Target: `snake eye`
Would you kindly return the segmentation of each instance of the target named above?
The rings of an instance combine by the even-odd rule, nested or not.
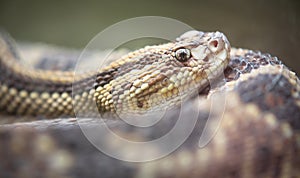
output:
[[[186,62],[191,56],[190,50],[189,49],[181,48],[175,51],[175,56],[178,61],[182,62]]]

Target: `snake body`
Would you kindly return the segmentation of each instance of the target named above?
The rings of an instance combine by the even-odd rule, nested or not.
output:
[[[36,69],[29,70],[21,65],[15,48],[8,38],[4,36],[0,39],[0,112],[4,115],[2,120],[15,123],[1,125],[0,130],[0,177],[300,177],[300,161],[300,83],[298,77],[275,57],[256,51],[243,49],[231,48],[225,36],[221,32],[208,33],[189,31],[170,43],[146,47],[122,56],[103,68],[75,77],[73,72]],[[181,110],[189,124],[189,113],[199,110],[197,122],[190,136],[175,152],[161,159],[143,163],[133,163],[116,160],[100,152],[87,141],[75,119],[52,119],[65,116],[72,117],[81,113],[85,117],[93,117],[99,113],[101,117],[111,119],[106,122],[112,129],[123,137],[145,141],[158,138],[174,126],[179,110],[175,108],[183,102]],[[135,130],[134,126],[125,124],[119,120],[131,114],[142,114],[149,111],[156,111],[162,108],[174,108],[167,113],[163,121],[149,128]],[[197,144],[208,118],[219,118],[223,117],[212,140],[202,149],[197,148]],[[150,146],[144,150],[137,150],[107,138],[108,144],[112,144],[123,150],[122,154],[132,154],[140,157],[143,153],[150,154],[154,151],[165,149]],[[49,120],[18,122],[17,116],[44,117]],[[83,120],[88,129],[93,130],[94,120]],[[208,121],[208,130],[213,131],[217,126]],[[226,94],[226,105],[218,104],[223,102],[223,96]],[[199,92],[200,100],[192,100]],[[209,110],[211,106],[215,107],[213,111]]]

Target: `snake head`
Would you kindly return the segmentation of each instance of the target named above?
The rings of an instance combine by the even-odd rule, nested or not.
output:
[[[172,53],[171,53],[173,64],[172,63],[173,69],[177,71],[170,77],[169,77],[172,83],[179,83],[175,86],[189,87],[193,90],[196,89],[200,90],[205,87],[215,78],[221,75],[228,64],[229,63],[231,46],[226,37],[223,33],[219,32],[206,32],[206,33],[198,31],[188,31],[177,38],[174,44],[171,48]],[[183,88],[181,91],[185,93],[190,91]],[[180,77],[183,75],[185,77]]]
[[[210,79],[214,78],[222,74],[229,61],[230,45],[225,35],[219,32],[212,32],[206,33],[198,31],[189,31],[178,37],[175,41],[164,44],[146,47],[130,53],[122,58],[121,61],[117,61],[113,66],[117,66],[114,78],[113,83],[107,85],[114,101],[110,102],[118,104],[113,106],[116,113],[142,112],[150,110],[160,109],[164,106],[168,108],[179,103],[184,99],[188,98],[193,93],[197,93],[202,89],[208,86]]]
[[[220,68],[222,71],[229,61],[230,49],[230,45],[226,37],[223,33],[217,32],[210,32],[206,33],[198,31],[188,31],[176,39],[175,45],[172,50],[174,51],[173,56],[186,67],[199,68],[199,70],[208,69],[212,72]]]
[[[225,35],[220,32],[203,32],[192,30],[194,31],[189,31],[183,34],[172,43],[170,43],[169,53],[165,51],[165,56],[162,57],[165,65],[157,69],[161,71],[160,76],[165,76],[159,78],[164,78],[160,86],[165,86],[160,89],[160,93],[162,93],[167,104],[181,102],[182,100],[187,98],[195,93],[199,93],[203,89],[209,85],[211,81],[221,75],[229,63],[231,46]]]

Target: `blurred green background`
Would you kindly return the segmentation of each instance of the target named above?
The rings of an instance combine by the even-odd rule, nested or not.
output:
[[[15,39],[23,41],[39,41],[71,47],[82,48],[99,32],[105,28],[119,21],[138,16],[154,15],[174,18],[183,22],[199,30],[206,31],[213,31],[218,30],[224,32],[230,40],[232,46],[261,50],[265,52],[269,52],[283,60],[287,65],[299,74],[300,72],[299,45],[300,33],[300,0],[204,0],[192,1],[166,0],[162,1],[154,0],[143,1],[139,0],[129,1],[82,1],[76,0],[63,1],[15,0],[0,0],[0,26],[10,33]]]

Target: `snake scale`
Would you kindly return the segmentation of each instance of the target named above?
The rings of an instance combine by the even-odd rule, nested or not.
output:
[[[160,45],[148,46],[118,57],[105,67],[98,70],[85,73],[75,77],[73,71],[50,70],[49,61],[39,57],[39,65],[32,68],[27,68],[21,65],[19,54],[12,40],[6,35],[2,35],[0,39],[0,111],[1,115],[0,138],[0,177],[60,177],[64,178],[81,177],[247,177],[300,177],[300,83],[296,74],[288,69],[278,58],[266,53],[231,47],[225,35],[219,32],[206,33],[197,31],[191,31],[185,33],[172,42]],[[190,121],[189,114],[199,110],[195,125],[189,136],[180,147],[165,157],[153,161],[137,163],[118,160],[100,152],[87,140],[74,116],[84,116],[83,124],[89,131],[93,131],[98,123],[91,118],[100,115],[111,130],[123,137],[138,141],[147,141],[158,138],[167,133],[176,124],[179,113],[183,113],[185,121],[180,127],[188,125]],[[141,115],[150,111],[155,112],[163,108],[168,110],[161,121],[150,127],[140,129],[122,122],[122,118],[130,116],[130,114]],[[122,154],[140,156],[162,151],[164,147],[150,146],[140,150],[106,138],[107,144],[111,144],[120,149]],[[216,134],[202,149],[197,146],[206,124],[209,131],[216,129]],[[218,127],[208,120],[222,118]],[[29,47],[34,53],[38,53],[37,47]],[[69,55],[62,50],[65,56]]]

